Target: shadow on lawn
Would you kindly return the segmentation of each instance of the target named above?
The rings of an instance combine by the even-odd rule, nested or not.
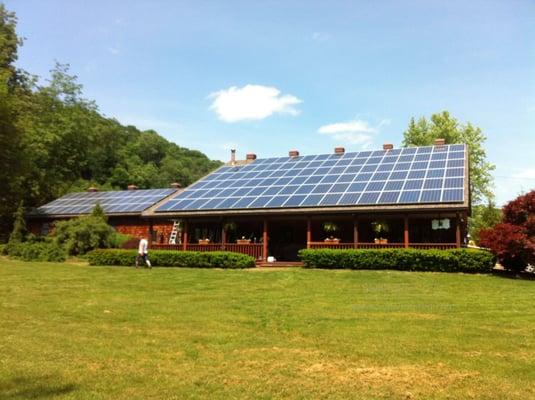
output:
[[[31,377],[22,376],[14,377],[8,380],[0,380],[0,399],[45,399],[67,394],[75,390],[78,386],[71,383],[60,383],[62,379],[56,376],[45,375],[40,377],[35,376]]]
[[[535,280],[535,273],[522,272],[518,272],[503,270],[492,270],[492,275],[504,278],[511,279],[531,280]]]

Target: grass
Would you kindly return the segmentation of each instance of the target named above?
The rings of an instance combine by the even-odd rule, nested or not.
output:
[[[480,275],[376,271],[330,271],[297,269],[255,270],[136,269],[95,267],[78,264],[26,263],[0,258],[0,399],[193,399],[197,398],[292,399],[330,398],[335,399],[448,399],[467,398],[490,399],[535,399],[535,315],[533,306],[535,282]]]

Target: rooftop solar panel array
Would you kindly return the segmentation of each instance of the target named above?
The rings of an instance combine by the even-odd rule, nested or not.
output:
[[[155,212],[244,209],[346,206],[401,204],[441,203],[463,202],[465,197],[465,145],[446,145],[374,151],[352,152],[341,154],[328,154],[260,159],[243,166],[224,166],[191,186],[179,195],[160,206]]]
[[[36,214],[51,215],[70,215],[89,214],[98,202],[107,214],[140,212],[150,207],[176,191],[176,189],[155,189],[153,190],[139,190],[117,191],[95,192],[81,192],[68,194],[52,202],[40,207],[36,210]]]

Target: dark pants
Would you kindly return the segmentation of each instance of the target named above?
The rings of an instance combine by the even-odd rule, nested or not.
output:
[[[136,267],[138,267],[140,262],[140,261],[145,264],[150,268],[151,268],[150,260],[148,258],[148,254],[138,254],[136,258]]]

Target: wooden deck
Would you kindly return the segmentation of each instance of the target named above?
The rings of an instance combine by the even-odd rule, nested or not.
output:
[[[255,264],[259,267],[268,268],[272,268],[293,267],[300,267],[304,266],[304,263],[296,261],[287,261],[289,262],[282,261],[272,262],[272,263],[260,261]]]

